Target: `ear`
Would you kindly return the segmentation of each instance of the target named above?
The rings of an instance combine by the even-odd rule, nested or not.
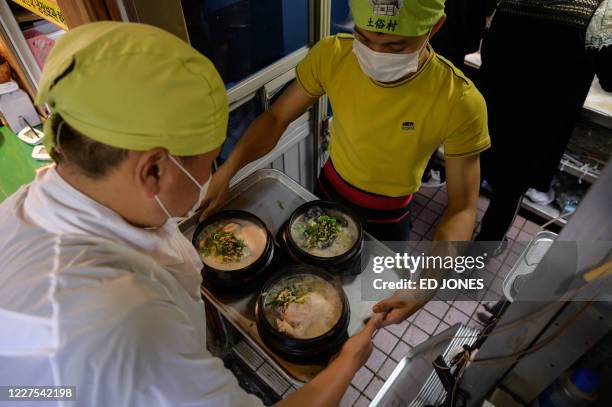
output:
[[[446,14],[443,14],[438,21],[432,28],[430,36],[430,40],[436,34],[446,21]]]
[[[135,168],[135,180],[136,184],[142,187],[147,197],[152,198],[159,193],[161,188],[160,181],[168,160],[167,159],[167,150],[160,148],[156,148],[145,152],[138,152],[139,155],[136,161]]]

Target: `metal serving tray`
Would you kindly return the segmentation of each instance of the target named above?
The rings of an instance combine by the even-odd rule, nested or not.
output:
[[[240,209],[253,213],[264,221],[274,236],[296,208],[305,202],[318,198],[282,172],[270,169],[263,169],[255,172],[231,187],[230,199],[223,209]],[[260,353],[270,361],[274,361],[287,375],[288,380],[299,386],[313,377],[321,370],[322,366],[300,366],[287,363],[266,348],[262,343],[255,326],[254,306],[258,292],[250,292],[241,296],[217,294],[203,287],[202,293],[218,310],[226,319],[230,321]],[[365,319],[371,315],[372,301],[362,301],[362,289],[361,276],[341,277],[339,280],[349,300],[350,308],[350,320],[348,330],[349,335],[355,334],[363,327]],[[374,250],[377,255],[394,255],[391,251],[381,243],[374,240],[369,234],[365,233],[365,239],[373,242],[367,246],[370,253]],[[180,224],[184,235],[191,240],[200,215],[196,215]]]

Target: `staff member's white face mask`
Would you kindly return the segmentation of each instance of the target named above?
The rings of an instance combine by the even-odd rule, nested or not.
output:
[[[188,218],[194,215],[199,208],[207,193],[208,188],[211,180],[211,177],[202,185],[196,180],[194,176],[187,171],[172,155],[168,155],[169,159],[174,162],[185,175],[196,185],[199,190],[199,195],[196,201],[188,212],[184,217]],[[165,206],[156,194],[155,199],[161,208],[168,217],[170,219],[174,218]]]
[[[393,82],[401,79],[418,70],[419,58],[421,52],[428,42],[429,34],[426,41],[418,50],[411,53],[384,53],[375,51],[356,39],[353,40],[353,52],[356,56],[362,71],[371,78],[380,82]]]

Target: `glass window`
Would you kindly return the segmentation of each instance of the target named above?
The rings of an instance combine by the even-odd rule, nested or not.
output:
[[[332,36],[339,33],[353,33],[353,26],[354,28],[353,18],[350,9],[349,0],[333,0],[331,6],[331,25],[330,32]],[[333,114],[331,105],[328,100],[327,114],[330,118]]]
[[[308,0],[182,0],[182,4],[191,45],[211,59],[219,71],[228,88],[254,73],[307,44],[308,40]]]
[[[332,0],[331,19],[331,34],[334,35],[340,33],[353,33],[353,20],[349,5],[349,0]]]
[[[227,137],[217,161],[220,166],[229,156],[231,152],[241,137],[250,125],[262,112],[261,103],[259,97],[253,97],[253,98],[241,106],[229,113]]]

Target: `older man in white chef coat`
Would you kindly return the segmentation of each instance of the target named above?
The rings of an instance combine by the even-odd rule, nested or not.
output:
[[[62,36],[50,54],[40,84],[39,102],[48,104],[53,114],[45,125],[45,143],[57,164],[39,172],[34,182],[25,186],[0,205],[0,386],[12,386],[12,390],[40,386],[76,386],[76,402],[63,403],[38,397],[32,406],[55,405],[116,407],[159,406],[234,406],[261,405],[261,401],[243,391],[229,371],[206,350],[205,315],[199,292],[201,261],[193,246],[179,231],[175,219],[198,207],[207,190],[212,162],[224,140],[227,122],[227,102],[223,83],[210,61],[177,38],[159,29],[139,24],[104,22],[81,26]],[[371,351],[371,337],[375,329],[374,317],[362,332],[349,339],[336,359],[315,379],[281,403],[296,405],[335,405]],[[24,393],[3,391],[6,398]]]

